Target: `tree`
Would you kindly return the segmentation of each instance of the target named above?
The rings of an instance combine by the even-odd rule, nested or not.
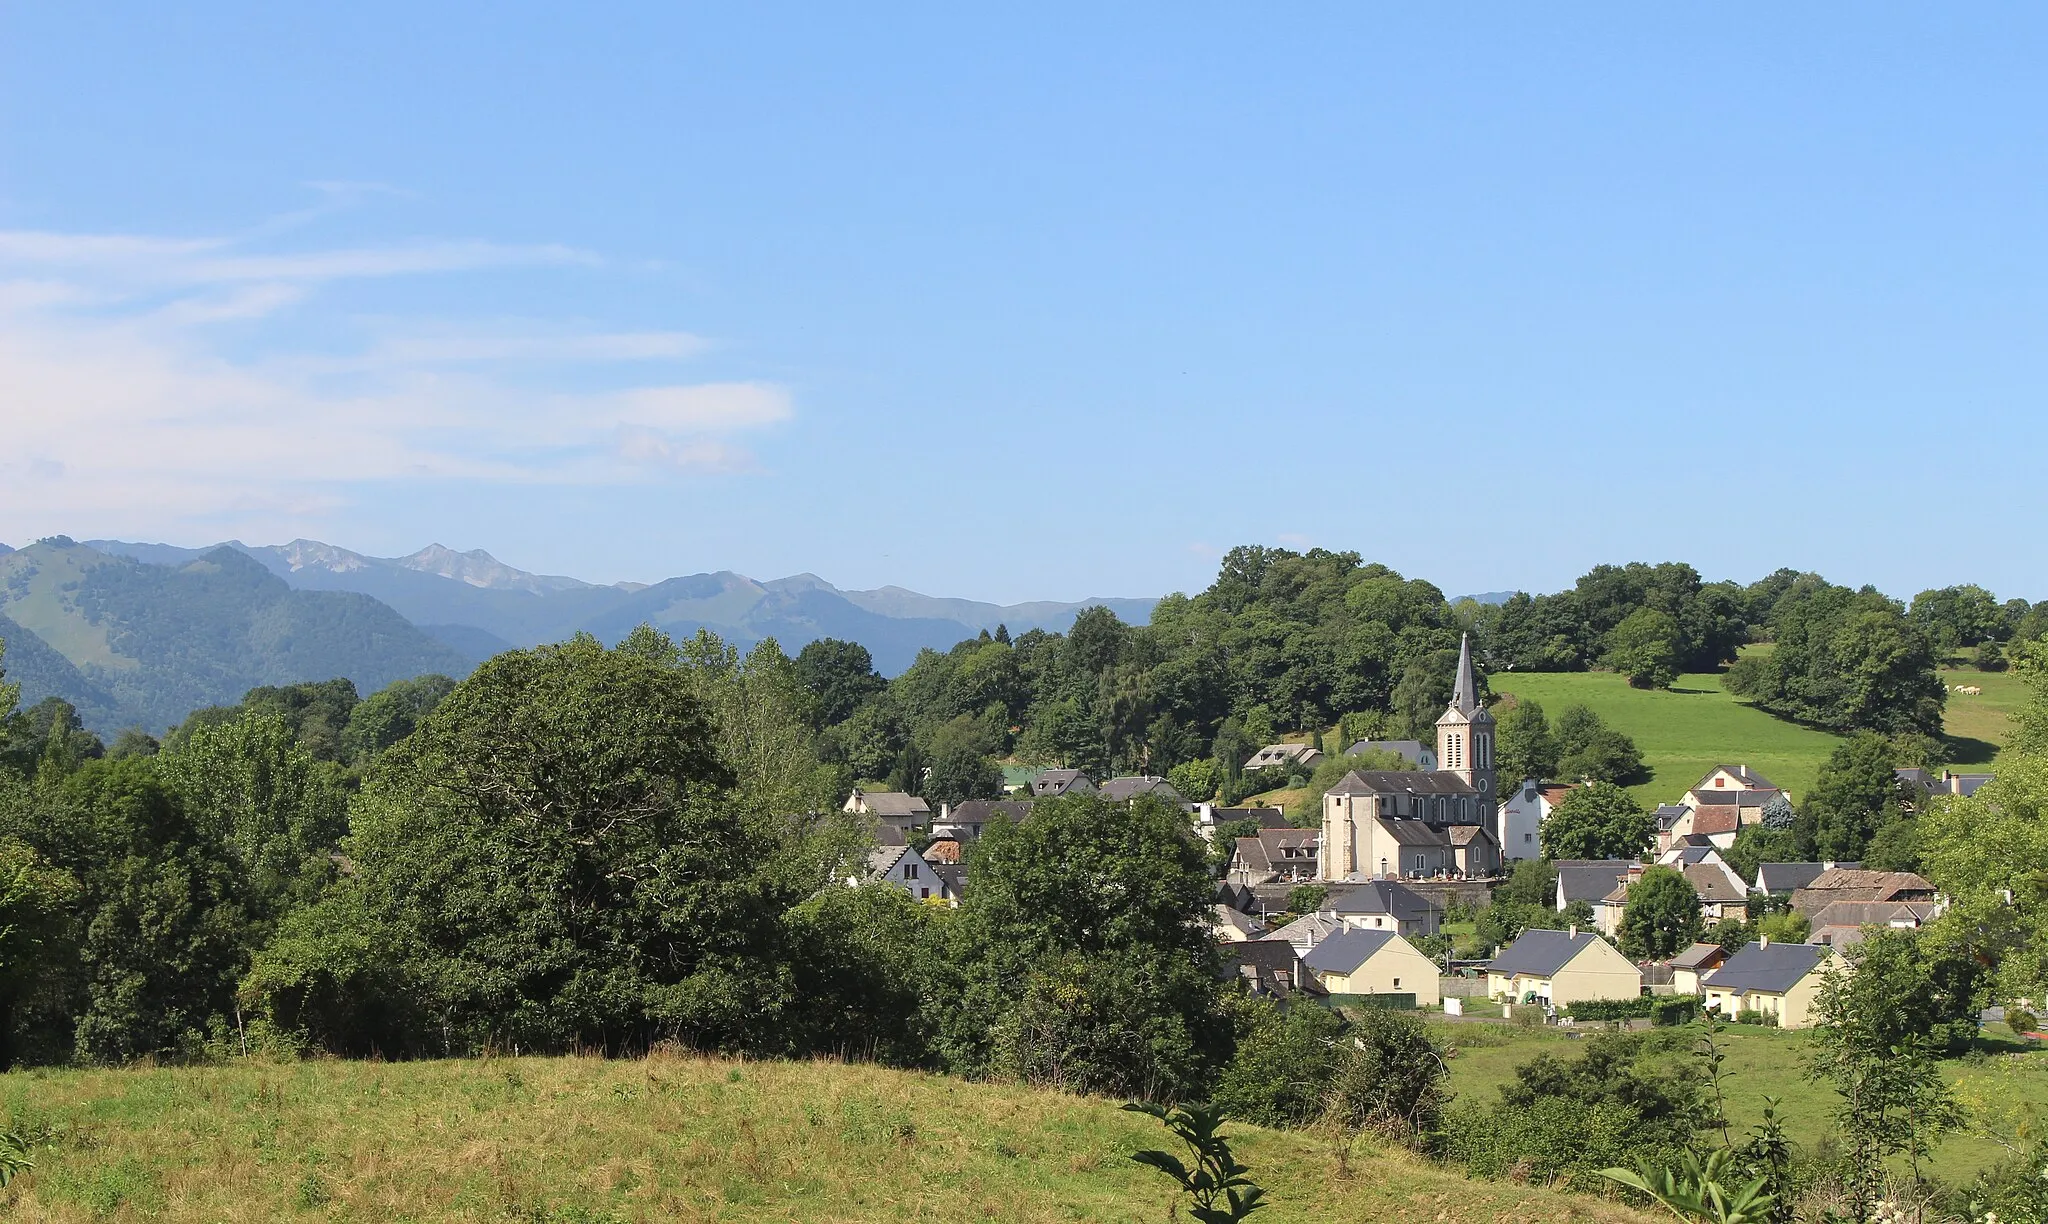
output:
[[[1894,602],[1871,589],[1853,592],[1808,575],[1795,578],[1770,608],[1769,619],[1774,645],[1770,652],[1743,656],[1727,673],[1724,686],[1768,712],[1840,731],[1868,730],[1884,734],[1941,735],[1946,688],[1935,673],[1937,653],[1929,635]]]
[[[870,651],[857,643],[829,638],[820,638],[805,645],[796,657],[795,664],[800,682],[813,699],[812,711],[816,726],[827,726],[844,722],[859,707],[885,690],[888,683],[875,671]]]
[[[780,900],[755,874],[760,851],[733,800],[736,776],[689,672],[628,641],[613,651],[583,635],[567,643],[498,655],[456,688],[413,734],[386,753],[367,779],[348,846],[364,907],[401,958],[401,976],[435,1029],[415,1036],[427,1050],[637,1048],[665,1036],[712,1049],[760,1042],[786,1000],[772,951]]]
[[[1583,704],[1575,704],[1563,710],[1555,724],[1555,736],[1560,754],[1557,770],[1558,777],[1575,781],[1598,781],[1625,786],[1644,780],[1645,774],[1640,753],[1632,739],[1608,727],[1599,715]]]
[[[1282,1007],[1273,1000],[1229,995],[1224,1002],[1235,1031],[1234,1053],[1220,1075],[1212,1101],[1230,1117],[1257,1125],[1276,1128],[1299,1127],[1314,1121],[1325,1110],[1327,1093],[1341,1057],[1339,1039],[1346,1024],[1334,1010],[1317,1007]]]
[[[1627,902],[1619,929],[1621,951],[1634,960],[1668,959],[1700,939],[1703,919],[1697,892],[1681,873],[1669,867],[1651,866],[1627,889]]]
[[[1765,862],[1799,861],[1802,857],[1797,836],[1790,827],[1776,828],[1764,823],[1744,826],[1738,830],[1732,846],[1722,856],[1740,878],[1746,881],[1755,881],[1759,866]]]
[[[366,763],[411,733],[455,687],[455,681],[446,676],[435,674],[395,682],[373,694],[351,710],[341,734],[341,748],[344,759],[360,764]]]
[[[1327,1099],[1328,1119],[1349,1133],[1370,1132],[1404,1143],[1420,1145],[1441,1133],[1443,1116],[1451,1098],[1445,1048],[1433,1038],[1428,1027],[1415,1015],[1380,1008],[1361,1011],[1341,1051]]]
[[[1557,776],[1560,752],[1543,708],[1533,700],[1518,698],[1511,704],[1505,703],[1497,715],[1496,756],[1504,786],[1525,779],[1545,780]]]
[[[1596,782],[1571,790],[1543,824],[1540,835],[1545,858],[1554,859],[1634,859],[1644,853],[1655,840],[1655,823],[1627,791],[1608,783]]]
[[[60,973],[56,960],[69,951],[63,939],[64,928],[80,892],[78,882],[68,873],[51,865],[32,847],[12,837],[0,839],[0,1072],[9,1069],[15,1062],[15,1013],[41,981]]]
[[[1184,812],[1149,795],[1124,806],[1091,795],[1039,801],[1026,821],[991,823],[972,853],[973,884],[949,930],[959,978],[959,1000],[942,1008],[939,1043],[947,1063],[957,1072],[979,1075],[996,1066],[1033,1082],[1059,1083],[1076,1090],[1153,1097],[1182,1097],[1199,1092],[1227,1049],[1228,1033],[1215,1006],[1220,980],[1205,922],[1214,887],[1198,840],[1188,837]]]
[[[1628,615],[1607,634],[1605,660],[1608,666],[1625,677],[1632,688],[1665,689],[1676,679],[1677,672],[1679,625],[1670,614],[1651,607],[1641,607]]]
[[[1870,732],[1854,736],[1833,750],[1821,769],[1815,785],[1805,798],[1796,827],[1804,857],[1840,861],[1858,861],[1875,832],[1903,815],[1899,783],[1895,772],[1893,746],[1887,738]]]

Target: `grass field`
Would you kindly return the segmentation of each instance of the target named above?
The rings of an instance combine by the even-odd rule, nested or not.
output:
[[[2012,728],[2011,717],[2026,703],[2031,693],[2024,679],[2010,672],[1990,673],[1967,669],[1942,670],[1939,674],[1946,686],[1977,686],[1984,691],[1977,695],[1949,692],[1943,726],[1953,746],[1953,764],[1959,768],[1979,767],[1993,760],[1997,751],[2008,741]]]
[[[1653,778],[1631,790],[1646,805],[1675,802],[1716,764],[1746,765],[1790,791],[1795,801],[1815,782],[1821,763],[1841,740],[1832,734],[1790,723],[1761,712],[1724,691],[1718,674],[1682,675],[1670,691],[1631,689],[1619,674],[1600,672],[1575,673],[1496,673],[1489,678],[1494,691],[1538,701],[1552,719],[1571,704],[1586,704],[1616,729],[1633,737]]]
[[[1832,1131],[1831,1114],[1838,1101],[1832,1088],[1803,1078],[1808,1034],[1732,1025],[1723,1032],[1724,1084],[1730,1120],[1738,1130],[1760,1121],[1766,1095],[1780,1098],[1779,1112],[1795,1142],[1810,1144]],[[1497,1100],[1497,1087],[1511,1080],[1515,1068],[1544,1051],[1570,1058],[1579,1044],[1562,1030],[1465,1021],[1438,1025],[1439,1035],[1459,1051],[1450,1062],[1453,1086],[1462,1098],[1486,1102]],[[2048,1051],[1946,1061],[1944,1068],[1970,1112],[2011,1132],[2022,1112],[2048,1119]],[[1951,1182],[1968,1180],[1977,1170],[2006,1156],[2005,1150],[1976,1133],[1960,1132],[1947,1138],[1934,1152],[1933,1172]]]
[[[1130,1151],[1167,1144],[1158,1125],[1100,1100],[838,1064],[753,1063],[661,1056],[635,1062],[574,1058],[395,1063],[241,1063],[222,1067],[14,1073],[0,1077],[7,1124],[53,1135],[36,1154],[40,1167],[0,1192],[0,1217],[12,1222],[503,1221],[1156,1221],[1166,1218],[1166,1179],[1127,1160]],[[1404,1156],[1360,1152],[1340,1179],[1327,1142],[1312,1135],[1233,1127],[1237,1150],[1274,1202],[1260,1221],[1644,1221],[1648,1218],[1601,1201],[1506,1184],[1474,1183]]]

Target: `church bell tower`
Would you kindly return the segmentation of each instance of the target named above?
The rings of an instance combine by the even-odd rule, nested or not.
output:
[[[1477,791],[1484,812],[1498,800],[1494,754],[1495,718],[1478,701],[1476,678],[1471,658],[1469,639],[1468,634],[1462,639],[1454,692],[1445,713],[1437,721],[1438,747],[1438,771],[1457,775]]]

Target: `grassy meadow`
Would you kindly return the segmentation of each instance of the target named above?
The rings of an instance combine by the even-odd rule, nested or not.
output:
[[[1166,1179],[1126,1159],[1132,1150],[1170,1145],[1162,1128],[1107,1101],[860,1066],[750,1062],[658,1055],[647,1059],[531,1058],[402,1063],[245,1061],[218,1067],[10,1073],[0,1077],[5,1124],[49,1137],[35,1154],[40,1167],[0,1192],[0,1218],[25,1223],[144,1220],[220,1224],[284,1221],[1156,1221],[1167,1217]],[[1326,1138],[1236,1125],[1227,1132],[1274,1202],[1261,1221],[1596,1221],[1623,1224],[1648,1218],[1614,1204],[1515,1185],[1476,1183],[1397,1153],[1375,1154],[1362,1146],[1341,1177]]]
[[[1669,691],[1632,689],[1620,675],[1606,672],[1554,673],[1502,673],[1489,676],[1494,691],[1538,701],[1552,719],[1571,704],[1584,704],[1636,742],[1652,779],[1630,789],[1645,806],[1673,802],[1717,764],[1747,765],[1791,792],[1795,802],[1813,785],[1822,762],[1840,741],[1836,735],[1777,719],[1724,691],[1719,674],[1690,674],[1680,677]]]
[[[1728,1026],[1720,1040],[1728,1059],[1723,1065],[1728,1115],[1738,1132],[1761,1120],[1766,1096],[1780,1098],[1778,1111],[1795,1143],[1811,1144],[1832,1131],[1831,1115],[1838,1099],[1832,1087],[1803,1078],[1809,1034],[1748,1026]],[[1463,1100],[1496,1101],[1498,1087],[1512,1080],[1514,1069],[1543,1051],[1572,1058],[1579,1043],[1564,1030],[1467,1021],[1440,1024],[1437,1035],[1458,1051],[1449,1062],[1452,1086]],[[2013,1133],[2024,1114],[2048,1119],[2048,1051],[2036,1050],[2022,1053],[1992,1053],[1986,1057],[1950,1060],[1943,1065],[1961,1100],[1975,1117],[1994,1123],[2002,1132]],[[1946,1181],[1967,1181],[1976,1171],[2005,1157],[2004,1149],[1967,1130],[1947,1137],[1934,1152],[1931,1171]],[[1993,1027],[1987,1036],[2011,1038],[2002,1025]]]
[[[1980,768],[1992,761],[2011,735],[2013,717],[2029,698],[2030,690],[2024,679],[2010,672],[1983,672],[1972,669],[1944,669],[1938,673],[1949,691],[1943,723],[1952,748],[1952,765],[1960,769]],[[1957,686],[1981,687],[1982,694],[1963,694],[1952,691]]]

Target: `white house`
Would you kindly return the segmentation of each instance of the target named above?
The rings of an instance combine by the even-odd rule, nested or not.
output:
[[[1571,787],[1562,785],[1546,785],[1533,778],[1524,780],[1521,785],[1505,795],[1499,806],[1495,832],[1504,863],[1524,859],[1538,859],[1542,857],[1540,835],[1542,824]]]

